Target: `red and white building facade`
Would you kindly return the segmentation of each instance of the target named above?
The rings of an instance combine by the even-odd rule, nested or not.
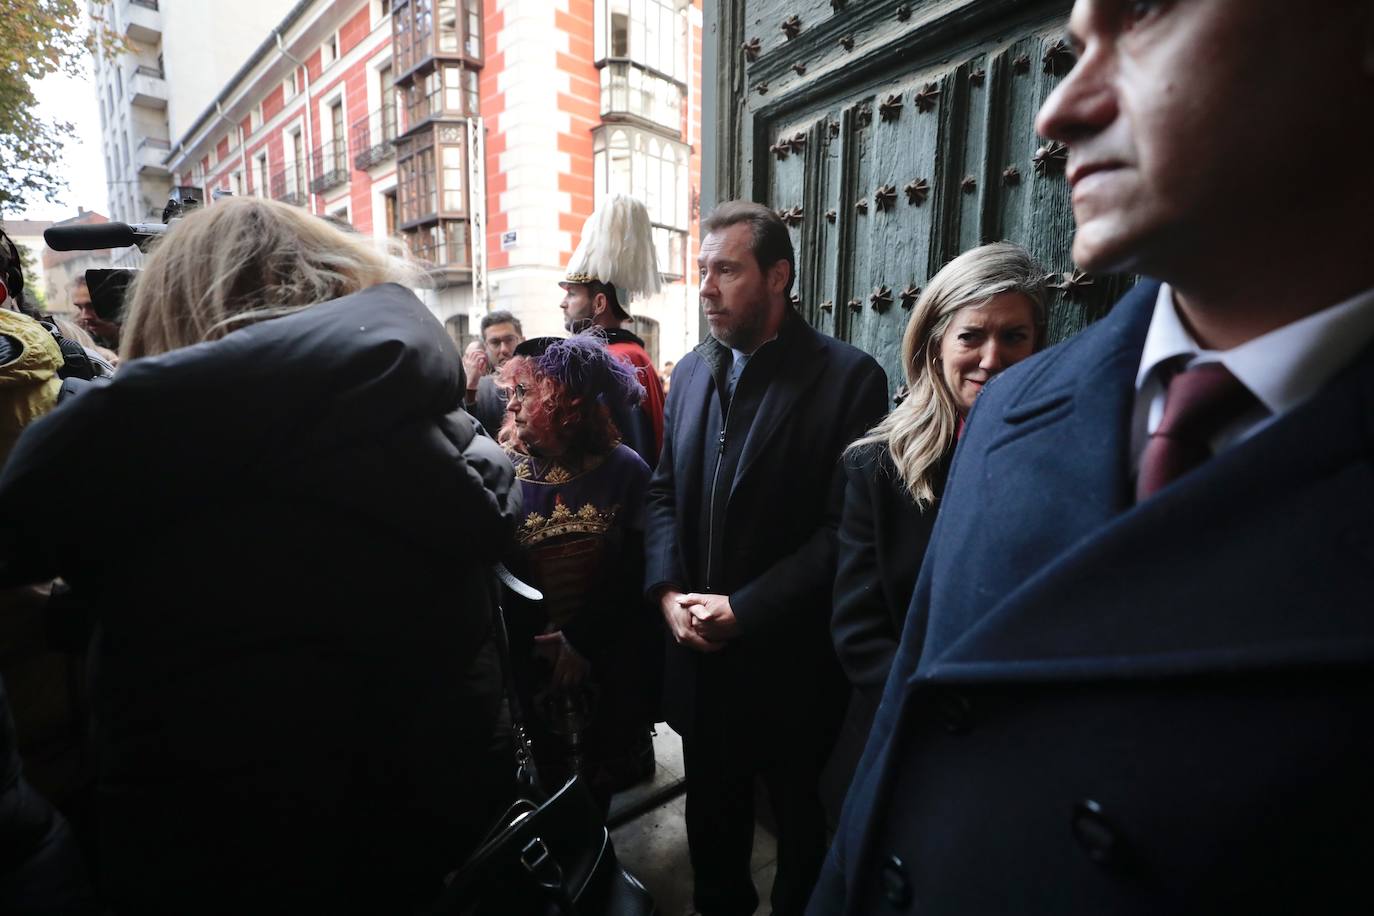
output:
[[[658,362],[676,359],[697,342],[696,249],[700,166],[701,0],[302,0],[290,11],[183,136],[175,139],[166,161],[177,186],[197,188],[212,207],[216,192],[273,197],[343,221],[372,236],[399,238],[430,270],[432,285],[418,292],[458,340],[469,337],[488,310],[508,309],[521,319],[527,336],[562,333],[559,280],[579,238],[582,225],[604,194],[627,192],[646,202],[653,223],[665,290],[651,300],[632,304],[636,327]]]

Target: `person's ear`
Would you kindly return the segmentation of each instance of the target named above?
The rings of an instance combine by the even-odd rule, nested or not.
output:
[[[608,299],[604,293],[598,292],[594,297],[592,301],[592,317],[595,318],[599,317],[609,309]]]
[[[767,277],[769,289],[774,295],[780,295],[786,290],[791,272],[791,267],[786,259],[781,258],[768,267]]]

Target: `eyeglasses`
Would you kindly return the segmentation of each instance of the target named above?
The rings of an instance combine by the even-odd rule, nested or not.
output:
[[[522,401],[528,396],[528,390],[525,385],[518,383],[512,387],[505,387],[498,389],[507,402],[518,400]]]
[[[517,335],[511,334],[499,337],[491,337],[486,339],[486,346],[493,348],[501,346],[510,346],[512,347],[521,342],[521,338]]]

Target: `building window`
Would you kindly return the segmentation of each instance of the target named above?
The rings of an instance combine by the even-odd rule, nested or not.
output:
[[[462,146],[446,144],[440,147],[441,183],[443,196],[442,209],[449,212],[466,212],[466,204],[464,193],[466,182],[465,151]]]
[[[416,80],[404,90],[408,130],[431,118],[440,117],[465,117],[477,115],[479,101],[477,72],[457,64],[444,64]]]
[[[297,81],[297,75],[294,69],[286,78],[283,83],[283,97],[284,101],[289,100],[295,96],[298,92]]]
[[[444,219],[407,232],[405,236],[410,252],[419,260],[433,267],[466,269],[471,265],[468,255],[468,226],[464,221],[453,219]]]
[[[660,338],[660,324],[657,320],[637,314],[633,319],[630,330],[644,342],[644,347],[653,365],[659,366]]]
[[[644,202],[654,228],[654,238],[660,272],[672,279],[686,276],[687,233],[690,223],[688,192],[688,150],[686,145],[661,137],[654,133],[622,125],[606,125],[595,130],[593,139],[595,196],[598,202],[609,194],[625,193]]]
[[[398,186],[402,224],[409,224],[437,214],[436,180],[432,131],[427,131],[417,136],[403,139],[398,147]]]
[[[413,8],[408,2],[401,2],[393,12],[392,21],[393,36],[392,47],[394,64],[397,72],[404,73],[410,71],[414,59]]]
[[[244,176],[242,171],[234,171],[230,177],[230,190],[233,195],[240,197],[244,196]]]
[[[681,130],[681,114],[684,97],[683,87],[631,62],[609,61],[600,69],[602,118],[611,119],[625,115],[631,115],[645,120],[679,135]]]
[[[397,135],[397,112],[396,101],[397,95],[393,79],[393,72],[391,64],[387,64],[378,71],[380,87],[381,109],[381,138],[384,142],[394,140]]]
[[[482,0],[397,0],[393,4],[393,52],[397,74],[402,77],[432,58],[461,58],[480,66],[482,57]]]
[[[267,152],[262,152],[255,158],[254,191],[258,197],[267,197],[269,192],[268,175],[268,159]]]
[[[321,48],[321,69],[326,68],[338,59],[339,55],[339,41],[338,34],[334,33],[323,44]]]
[[[330,105],[330,114],[332,155],[328,157],[328,168],[333,171],[346,173],[348,169],[344,125],[344,113],[342,99]]]
[[[597,0],[596,10],[594,62],[601,69],[602,115],[631,115],[643,118],[676,132],[680,131],[680,117],[689,74],[686,57],[688,0]]]
[[[464,352],[469,344],[477,338],[470,331],[470,316],[466,314],[459,314],[448,317],[445,322],[445,328],[460,352]]]
[[[382,194],[384,213],[384,224],[387,237],[393,237],[399,234],[397,192],[394,188]]]
[[[261,128],[263,121],[263,112],[261,102],[250,111],[250,133],[255,132]]]

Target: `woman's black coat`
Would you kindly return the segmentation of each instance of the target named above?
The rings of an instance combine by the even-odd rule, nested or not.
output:
[[[897,649],[910,600],[935,521],[936,504],[924,510],[918,508],[898,473],[885,444],[869,444],[846,453],[843,461],[846,478],[845,501],[838,534],[838,556],[832,628],[837,654],[852,685],[875,707]],[[935,473],[934,487],[937,497],[943,488],[948,464],[946,459]]]
[[[499,667],[491,649],[487,565],[509,545],[519,502],[509,462],[464,411],[458,353],[436,322],[409,290],[388,284],[234,332],[223,339],[128,363],[112,382],[79,395],[26,431],[0,480],[1,582],[61,575],[94,607],[92,727],[99,774],[100,886],[120,913],[255,912],[406,913],[433,894],[482,832],[509,766],[488,756],[500,697]]]

